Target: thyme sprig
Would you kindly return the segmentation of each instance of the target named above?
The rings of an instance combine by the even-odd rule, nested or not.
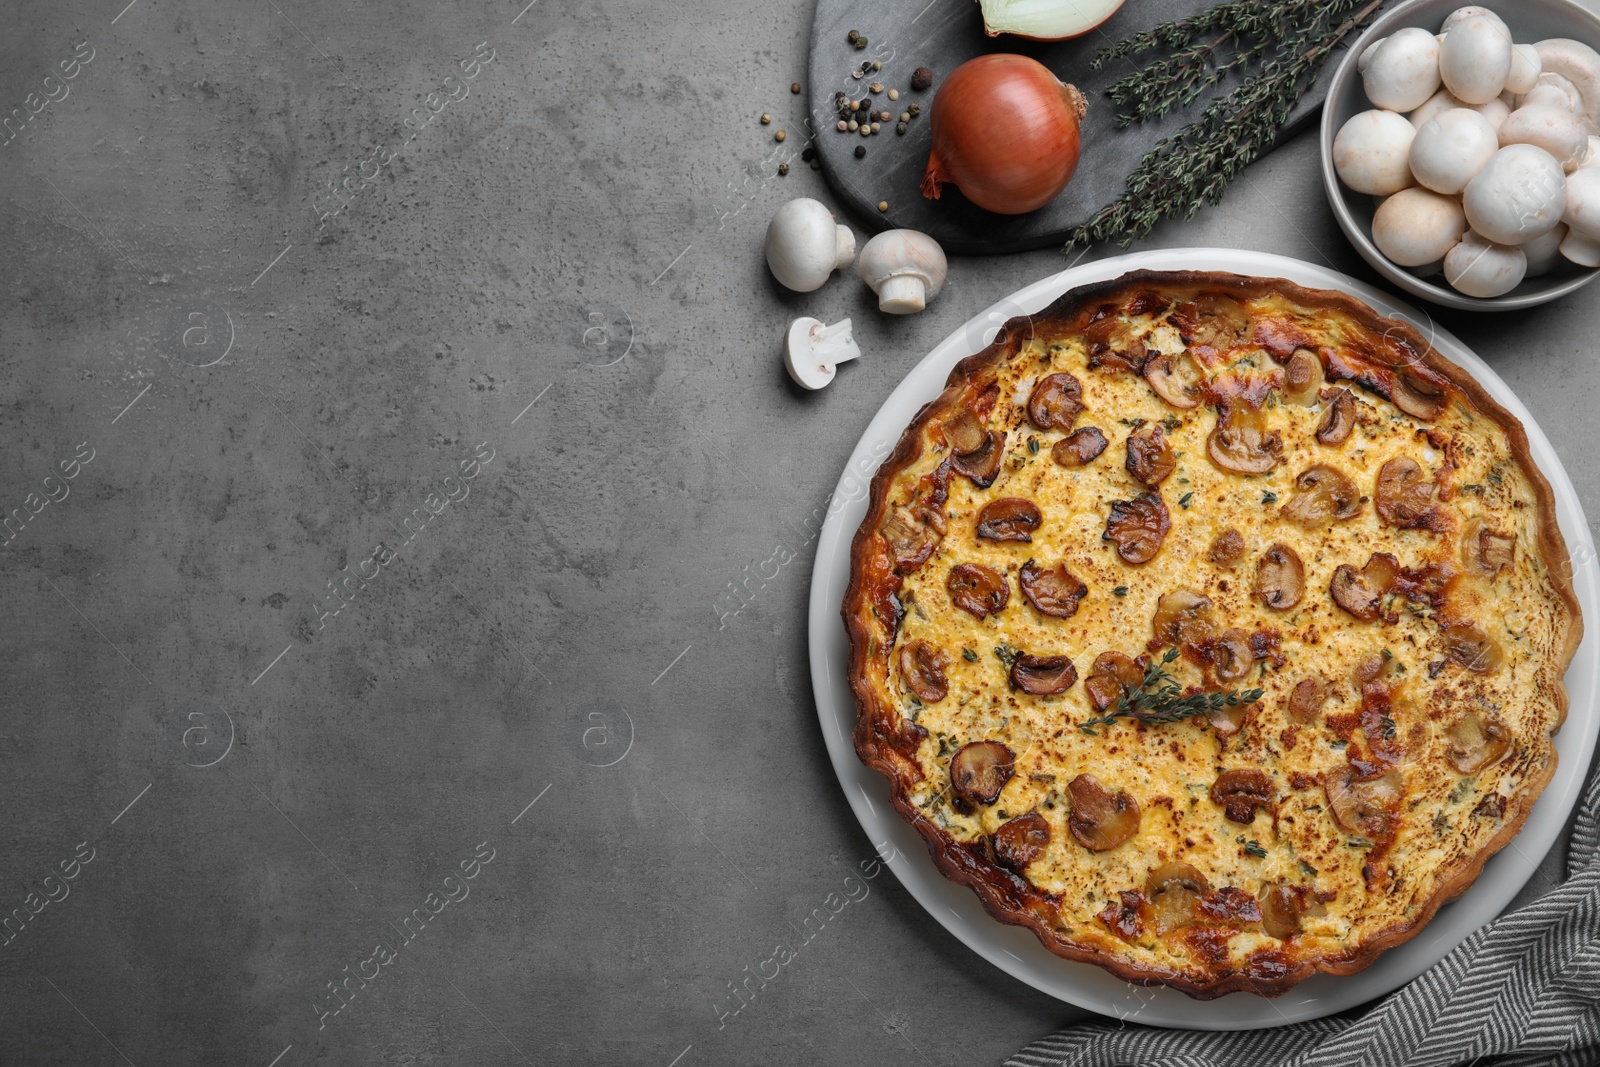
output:
[[[1184,695],[1182,685],[1164,668],[1178,658],[1179,650],[1175,647],[1167,650],[1163,656],[1147,665],[1139,687],[1129,689],[1105,715],[1090,718],[1079,726],[1080,731],[1096,736],[1095,726],[1111,726],[1120,718],[1129,718],[1148,725],[1160,725],[1172,723],[1225,708],[1252,703],[1260,699],[1265,691],[1259,688],[1241,691],[1221,692],[1202,692]]]
[[[1164,47],[1174,52],[1116,82],[1107,93],[1128,111],[1118,117],[1124,124],[1153,118],[1176,106],[1187,105],[1237,67],[1261,59],[1260,69],[1231,92],[1212,101],[1195,121],[1157,144],[1130,175],[1123,194],[1069,234],[1066,251],[1098,241],[1116,239],[1124,249],[1150,232],[1162,218],[1190,218],[1204,205],[1219,202],[1229,182],[1273,144],[1295,106],[1334,47],[1381,5],[1382,0],[1370,0],[1352,13],[1361,0],[1232,0],[1189,18],[1162,24],[1102,51],[1095,62],[1127,58]],[[1227,44],[1234,50],[1217,58]]]

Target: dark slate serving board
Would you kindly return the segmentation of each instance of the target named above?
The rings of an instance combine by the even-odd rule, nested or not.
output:
[[[1081,38],[1060,42],[1035,42],[1009,36],[987,38],[976,0],[818,0],[812,30],[807,102],[825,177],[856,222],[871,229],[908,228],[930,233],[948,253],[987,254],[1012,252],[1063,244],[1066,234],[1122,193],[1127,176],[1157,142],[1196,118],[1207,97],[1156,121],[1119,129],[1114,122],[1117,106],[1102,94],[1105,88],[1132,69],[1127,61],[1115,61],[1094,72],[1089,62],[1099,49],[1139,30],[1209,7],[1198,0],[1130,0],[1105,24]],[[929,118],[933,98],[944,75],[969,58],[988,52],[1016,52],[1034,57],[1085,94],[1089,111],[1082,124],[1083,150],[1073,181],[1054,202],[1023,216],[1002,216],[976,208],[948,183],[939,201],[924,199],[919,188],[931,145]],[[897,115],[915,100],[923,110],[901,137],[888,122],[871,138],[837,131],[833,97],[840,90],[859,100],[873,79],[902,92],[896,103],[879,94],[880,107]],[[1332,72],[1359,29],[1342,42],[1300,102],[1279,141],[1297,132],[1316,120]],[[936,73],[934,87],[920,94],[909,89],[912,71],[926,65]],[[849,75],[865,60],[883,60],[883,69],[856,81]],[[846,39],[853,28],[869,40],[867,48],[858,50]],[[1238,86],[1242,78],[1235,72],[1222,86]],[[858,144],[867,147],[865,158],[853,157]],[[888,201],[888,212],[879,213],[878,202]]]

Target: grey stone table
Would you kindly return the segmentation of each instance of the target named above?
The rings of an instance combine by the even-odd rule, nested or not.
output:
[[[943,932],[888,875],[877,872],[826,760],[809,691],[804,615],[812,553],[804,537],[865,423],[908,367],[964,318],[1062,264],[1054,252],[955,262],[949,287],[925,315],[887,320],[853,278],[801,297],[776,289],[759,254],[765,219],[787,197],[825,194],[820,174],[775,166],[799,151],[807,4],[452,2],[21,0],[0,15],[1,152],[0,505],[3,512],[0,753],[0,1062],[51,1064],[989,1064],[1079,1013],[1008,979]],[[1441,314],[1519,391],[1566,459],[1592,512],[1596,288],[1534,312],[1477,319]],[[1339,236],[1315,179],[1315,145],[1304,136],[1248,172],[1220,207],[1157,232],[1147,246],[1209,243],[1284,252],[1369,276]],[[784,323],[797,314],[854,318],[865,357],[819,396],[791,388],[776,355]],[[774,976],[742,1010],[731,989],[760,972]],[[1554,856],[1529,892],[1552,884]]]

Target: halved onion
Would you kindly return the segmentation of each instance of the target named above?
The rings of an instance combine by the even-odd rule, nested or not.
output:
[[[1049,41],[1062,40],[1080,36],[1096,28],[1110,18],[1122,5],[1125,0],[980,0],[986,34],[992,37],[1007,33],[1036,40]]]

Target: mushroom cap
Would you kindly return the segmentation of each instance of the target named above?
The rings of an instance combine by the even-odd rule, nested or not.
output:
[[[1358,62],[1363,75],[1363,85],[1368,99],[1377,106],[1394,111],[1408,111],[1420,106],[1431,97],[1440,86],[1439,61],[1440,46],[1434,35],[1418,27],[1408,27],[1398,31],[1364,53]]]
[[[1561,219],[1566,202],[1566,182],[1561,165],[1548,151],[1530,144],[1513,144],[1500,149],[1466,186],[1463,195],[1463,205],[1471,227],[1491,243],[1515,245],[1541,235],[1554,227]]]
[[[933,238],[919,231],[909,230],[890,230],[876,235],[863,247],[858,268],[861,278],[879,297],[879,310],[891,314],[907,314],[922,310],[941,290],[947,275],[948,264],[943,250]]]
[[[1494,125],[1478,111],[1463,107],[1444,110],[1418,127],[1408,155],[1409,165],[1417,181],[1436,193],[1458,194],[1500,148]]]
[[[1569,232],[1568,225],[1561,223],[1550,231],[1519,246],[1523,251],[1527,261],[1526,277],[1535,277],[1548,273],[1561,263],[1559,248]]]
[[[1582,117],[1567,109],[1551,105],[1529,104],[1514,111],[1497,129],[1500,146],[1519,143],[1536,145],[1551,153],[1568,173],[1577,169],[1588,148],[1588,129]]]
[[[1561,218],[1573,232],[1592,240],[1600,240],[1600,169],[1584,168],[1570,175],[1567,180],[1565,209]]]
[[[1535,46],[1531,44],[1514,44],[1512,58],[1504,91],[1515,94],[1526,93],[1534,87],[1542,70],[1542,62]]]
[[[1466,217],[1458,199],[1419,187],[1413,187],[1401,191],[1386,199],[1373,217],[1372,240],[1387,258],[1400,266],[1419,267],[1441,258],[1459,241],[1467,228]]]
[[[1374,109],[1356,114],[1343,125],[1334,139],[1333,158],[1336,170],[1342,182],[1356,192],[1380,195],[1393,193],[1414,183],[1408,161],[1409,152],[1416,130],[1405,117],[1390,111]]]
[[[1526,277],[1527,259],[1521,248],[1488,242],[1479,234],[1469,231],[1462,241],[1446,253],[1444,266],[1446,279],[1451,286],[1466,295],[1481,298],[1497,297],[1514,289]]]
[[[1574,231],[1570,231],[1559,245],[1560,254],[1573,263],[1589,268],[1600,267],[1600,242],[1586,237]]]
[[[833,271],[849,265],[855,254],[855,239],[850,230],[838,224],[830,211],[821,202],[808,198],[798,198],[781,205],[767,228],[765,244],[766,260],[775,278],[786,287],[797,292],[811,292],[821,287]]]
[[[1498,17],[1471,15],[1451,24],[1439,49],[1439,70],[1443,83],[1456,96],[1468,104],[1481,104],[1498,97],[1505,87],[1512,63],[1512,40],[1507,27]]]

